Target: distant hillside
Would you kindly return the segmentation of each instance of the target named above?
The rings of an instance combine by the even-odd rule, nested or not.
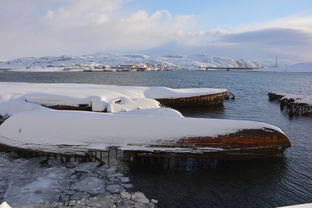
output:
[[[268,71],[285,72],[312,72],[312,63],[299,63],[297,64],[296,64],[285,66],[269,68],[263,68],[259,70],[261,71]]]
[[[247,60],[224,57],[210,57],[205,54],[192,55],[188,56],[172,54],[168,54],[164,56],[152,57],[146,55],[136,54],[113,54],[95,53],[97,54],[78,56],[67,56],[45,57],[37,57],[39,58],[32,57],[13,59],[14,60],[0,62],[0,67],[4,68],[25,67],[66,67],[71,66],[84,67],[107,66],[114,66],[128,64],[146,64],[150,69],[155,68],[170,70],[177,70],[181,69],[196,70],[207,67],[214,67],[257,68],[261,67],[261,65],[255,62]]]

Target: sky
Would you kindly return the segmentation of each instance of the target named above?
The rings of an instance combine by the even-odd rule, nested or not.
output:
[[[281,61],[290,63],[305,62],[312,62],[312,0],[220,0],[216,1],[208,0],[194,0],[190,1],[172,0],[46,0],[0,0],[0,60],[7,60],[20,57],[92,54],[98,52],[122,52],[145,53],[152,55],[156,55],[172,53],[179,54],[188,54],[205,53],[211,56],[227,56],[237,58],[244,58],[266,62],[273,61],[277,56]]]

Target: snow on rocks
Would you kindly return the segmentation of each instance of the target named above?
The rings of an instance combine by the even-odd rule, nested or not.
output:
[[[132,207],[141,208],[152,208],[156,207],[157,201],[152,199],[150,203],[148,199],[147,199],[143,193],[139,192],[132,193],[128,192],[122,192],[119,194],[105,195],[101,195],[94,197],[87,198],[79,200],[73,200],[64,203],[56,202],[49,204],[45,204],[31,206],[27,206],[19,207],[20,208],[49,208],[53,207],[64,208],[70,207],[81,208],[126,208]],[[140,201],[133,200],[133,196],[138,194],[142,194],[142,198],[144,197],[146,200],[144,202]]]
[[[12,153],[0,153],[1,168],[0,175],[0,200],[6,202],[13,207],[29,206],[30,207],[37,205],[37,207],[44,207],[48,203],[58,203],[61,205],[72,203],[72,200],[86,200],[91,197],[91,200],[95,199],[94,196],[103,196],[97,199],[98,203],[105,204],[105,194],[109,199],[112,193],[118,193],[113,196],[123,197],[119,194],[127,189],[122,184],[132,185],[121,180],[109,180],[112,178],[122,178],[126,176],[116,171],[124,169],[122,164],[118,162],[118,167],[114,166],[100,166],[96,163],[89,162],[85,163],[70,162],[70,164],[60,162],[56,164],[55,159],[49,159],[44,157],[40,158],[39,157],[30,159],[20,158],[16,155]],[[130,197],[133,195],[129,193]]]

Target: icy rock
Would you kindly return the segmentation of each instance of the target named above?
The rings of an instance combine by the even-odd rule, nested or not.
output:
[[[132,188],[134,186],[131,184],[120,184],[125,188]]]
[[[75,168],[80,164],[77,162],[67,162],[66,164],[65,162],[65,167],[70,168]]]
[[[111,193],[116,193],[125,191],[125,189],[119,185],[115,184],[111,184],[113,185],[109,185],[106,187],[107,188],[105,189]]]
[[[87,177],[73,184],[72,184],[71,188],[75,190],[89,192],[87,193],[93,194],[97,194],[101,193],[105,191],[105,181],[96,177],[92,176],[87,176]]]
[[[57,168],[51,169],[51,168],[41,172],[40,173],[40,168],[37,174],[41,173],[40,177],[33,176],[33,178],[18,179],[14,179],[9,189],[5,194],[4,200],[8,201],[12,206],[15,206],[23,204],[25,205],[45,203],[51,201],[57,201],[59,197],[59,194],[67,185],[65,180],[67,173],[65,168]],[[16,177],[20,177],[18,174]],[[31,177],[30,175],[26,177]]]
[[[79,200],[83,198],[86,198],[90,196],[88,193],[84,192],[77,192],[69,198],[72,200]]]
[[[117,204],[117,207],[120,208],[118,207],[122,208],[137,207],[136,204],[137,203],[127,198],[125,198]]]
[[[155,208],[156,207],[155,204],[151,203],[147,203],[145,207],[146,208]]]
[[[78,171],[88,173],[95,171],[95,168],[96,170],[98,164],[96,163],[86,162],[88,163],[80,163],[75,170]]]
[[[126,198],[130,199],[131,198],[131,194],[127,192],[121,192],[121,196],[122,198]]]
[[[8,166],[9,162],[10,162],[7,158],[3,157],[0,157],[0,167],[4,167]]]
[[[158,203],[158,200],[152,199],[151,198],[151,202],[155,204]]]
[[[131,180],[127,177],[119,177],[119,178],[122,183],[126,183],[130,181]]]
[[[114,174],[109,174],[108,177],[122,177],[124,175],[120,173],[116,173]]]
[[[111,181],[114,182],[119,182],[121,180],[118,178],[112,177],[108,179]]]
[[[115,166],[113,166],[109,168],[105,171],[110,174],[116,172],[117,167]]]
[[[147,199],[145,195],[141,192],[137,192],[133,194],[131,198],[132,200],[137,202],[144,203],[149,203],[149,199]]]
[[[53,159],[49,159],[48,161],[47,159],[47,163],[50,167],[54,166],[57,166],[61,164],[62,162],[59,160]]]

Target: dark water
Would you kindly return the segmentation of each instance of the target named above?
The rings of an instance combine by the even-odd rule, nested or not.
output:
[[[278,103],[268,101],[267,94],[270,90],[274,91],[304,94],[311,94],[312,84],[312,73],[287,73],[220,71],[196,71],[194,72],[147,72],[133,73],[129,72],[109,73],[24,73],[4,72],[0,73],[0,81],[37,82],[61,82],[107,84],[124,85],[164,86],[177,88],[188,87],[205,87],[226,88],[237,96],[235,101],[225,101],[224,107],[214,109],[208,108],[182,110],[185,116],[215,118],[241,119],[266,122],[280,127],[290,138],[292,147],[286,151],[283,157],[263,160],[243,161],[214,161],[214,165],[209,168],[195,168],[192,159],[181,162],[192,164],[190,168],[171,170],[160,169],[155,165],[144,167],[136,167],[131,169],[131,179],[136,189],[144,192],[150,198],[155,198],[159,200],[159,207],[273,207],[312,202],[312,117],[300,117],[291,119],[280,111]]]

